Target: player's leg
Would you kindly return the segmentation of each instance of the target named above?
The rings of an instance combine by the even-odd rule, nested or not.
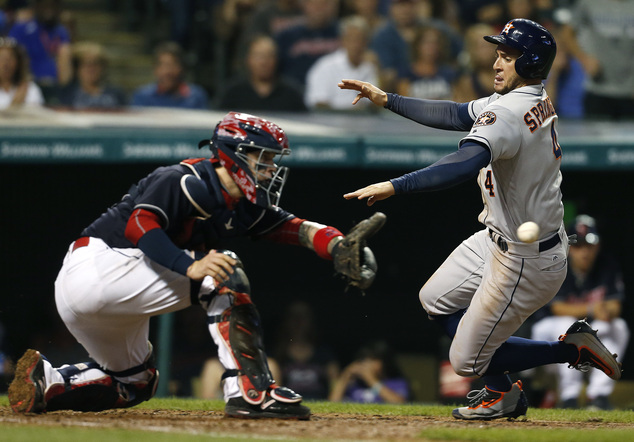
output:
[[[57,309],[66,326],[94,361],[55,368],[38,352],[31,350],[24,355],[20,370],[16,372],[14,393],[9,399],[15,411],[39,411],[55,409],[91,410],[133,406],[152,397],[158,382],[158,373],[153,364],[152,352],[148,342],[150,316],[184,308],[191,304],[189,279],[179,275],[153,263],[137,250],[114,251],[98,240],[90,238],[89,245],[68,252],[55,284]]]
[[[294,419],[309,419],[311,410],[300,404],[302,397],[288,388],[277,386],[270,371],[264,349],[261,324],[259,314],[250,297],[250,286],[244,270],[237,266],[229,281],[224,283],[222,287],[216,288],[213,279],[207,278],[203,281],[199,297],[201,306],[207,311],[210,334],[218,347],[218,357],[225,370],[223,377],[223,387],[226,404],[225,413],[232,417],[259,418],[272,417]]]
[[[430,318],[436,322],[446,333],[449,337],[453,338],[464,313],[469,306],[473,296],[481,283],[486,257],[489,252],[482,240],[488,240],[485,230],[473,235],[458,246],[441,265],[420,290],[419,295],[420,302]]]
[[[536,277],[535,271],[547,266],[538,259],[529,260],[503,253],[492,242],[484,240],[484,245],[490,248],[491,254],[484,267],[482,282],[476,291],[469,307],[460,323],[450,350],[450,360],[457,373],[463,376],[484,376],[486,387],[472,397],[469,406],[454,410],[454,417],[465,419],[488,419],[502,417],[516,417],[526,412],[527,404],[520,382],[513,384],[507,374],[533,367],[536,351],[545,359],[544,353],[548,353],[548,363],[554,362],[553,358],[558,354],[551,347],[559,343],[544,343],[538,346],[529,346],[535,342],[526,339],[511,337],[528,316],[549,301],[556,292],[565,276],[565,259],[562,267]],[[497,355],[499,362],[494,364]],[[494,370],[488,370],[493,364]]]

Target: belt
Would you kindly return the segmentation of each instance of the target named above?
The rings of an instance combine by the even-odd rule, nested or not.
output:
[[[550,238],[539,243],[539,253],[544,252],[554,247],[561,242],[560,234],[556,234]],[[489,229],[489,236],[498,246],[504,252],[508,251],[508,245],[505,239],[498,235],[494,235],[493,231]],[[497,236],[497,240],[493,237]]]
[[[73,244],[71,252],[72,251],[73,252],[79,248],[87,246],[89,243],[90,238],[88,237],[80,237],[80,238],[76,240]]]

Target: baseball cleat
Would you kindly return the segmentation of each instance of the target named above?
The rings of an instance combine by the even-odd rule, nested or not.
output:
[[[502,418],[516,418],[526,414],[528,406],[527,400],[522,388],[522,383],[519,381],[512,385],[511,391],[505,392],[500,392],[492,390],[486,387],[481,390],[473,390],[466,396],[469,401],[469,406],[457,408],[452,411],[452,416],[457,419],[474,420],[488,420]]]
[[[254,405],[249,403],[242,397],[231,398],[227,402],[225,408],[225,416],[235,418],[248,418],[252,419],[263,418],[291,419],[302,420],[309,420],[311,413],[309,408],[300,404],[299,402],[290,403],[281,401],[276,399],[271,396],[270,389],[266,394],[264,401],[260,404]]]
[[[8,394],[10,405],[14,412],[19,413],[40,413],[44,411],[46,407],[46,403],[44,398],[45,388],[44,359],[37,350],[29,349],[25,353],[17,362],[16,370],[14,379],[10,385],[8,390]]]
[[[578,360],[574,363],[569,365],[570,368],[574,368],[583,372],[587,372],[591,366],[592,367],[599,369],[612,379],[617,380],[621,378],[621,363],[617,362],[616,357],[606,348],[597,335],[597,331],[592,329],[588,323],[584,320],[579,320],[572,324],[565,334],[559,337],[559,340],[565,343],[575,345],[579,352]]]

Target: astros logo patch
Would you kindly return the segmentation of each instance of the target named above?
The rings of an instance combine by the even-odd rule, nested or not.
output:
[[[477,120],[476,121],[473,126],[475,127],[478,126],[483,126],[492,125],[496,120],[496,116],[494,112],[488,111],[487,111],[478,116]]]

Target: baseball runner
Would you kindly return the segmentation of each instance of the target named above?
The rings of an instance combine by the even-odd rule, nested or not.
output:
[[[213,249],[218,240],[246,236],[308,247],[322,258],[333,260],[336,271],[351,285],[365,291],[373,281],[377,268],[373,253],[365,246],[367,237],[378,232],[386,218],[380,212],[357,224],[346,237],[336,228],[299,218],[277,207],[289,169],[277,165],[275,159],[290,153],[287,136],[277,124],[252,115],[229,112],[216,127],[210,140],[202,140],[199,146],[211,148],[211,158],[187,160],[175,165],[158,168],[133,186],[120,202],[110,208],[82,232],[81,237],[70,245],[55,284],[56,305],[59,313],[68,328],[94,361],[54,367],[37,350],[29,349],[18,362],[15,377],[9,389],[10,404],[15,412],[37,412],[67,409],[82,411],[95,411],[133,406],[154,396],[159,377],[148,338],[150,317],[179,310],[196,303],[206,310],[209,331],[218,349],[219,360],[225,368],[224,380],[225,414],[232,417],[309,419],[310,410],[301,403],[302,397],[290,389],[277,385],[271,376],[262,342],[262,331],[258,312],[250,297],[250,286],[241,261],[232,251]]]
[[[427,313],[453,338],[449,356],[453,369],[461,376],[484,378],[485,388],[468,394],[468,406],[455,409],[452,414],[457,419],[488,419],[520,416],[527,412],[527,401],[520,381],[513,383],[507,374],[550,363],[567,363],[582,371],[593,365],[615,380],[621,376],[620,365],[584,320],[575,322],[557,342],[533,341],[512,336],[526,319],[556,294],[566,275],[568,239],[562,224],[563,214],[560,165],[562,154],[556,131],[557,115],[541,81],[546,78],[556,54],[556,43],[550,32],[536,22],[516,18],[508,22],[499,35],[485,36],[485,40],[496,45],[494,95],[466,103],[413,99],[386,93],[373,85],[355,80],[342,80],[338,87],[359,91],[353,104],[364,98],[426,126],[451,130],[471,131],[460,143],[459,149],[426,168],[383,182],[377,183],[344,195],[348,199],[366,199],[369,206],[392,195],[444,189],[475,177],[481,189],[484,207],[478,219],[486,227],[461,243],[420,290],[419,298]],[[531,243],[521,243],[516,232],[519,225],[534,220],[541,228],[538,240]]]

